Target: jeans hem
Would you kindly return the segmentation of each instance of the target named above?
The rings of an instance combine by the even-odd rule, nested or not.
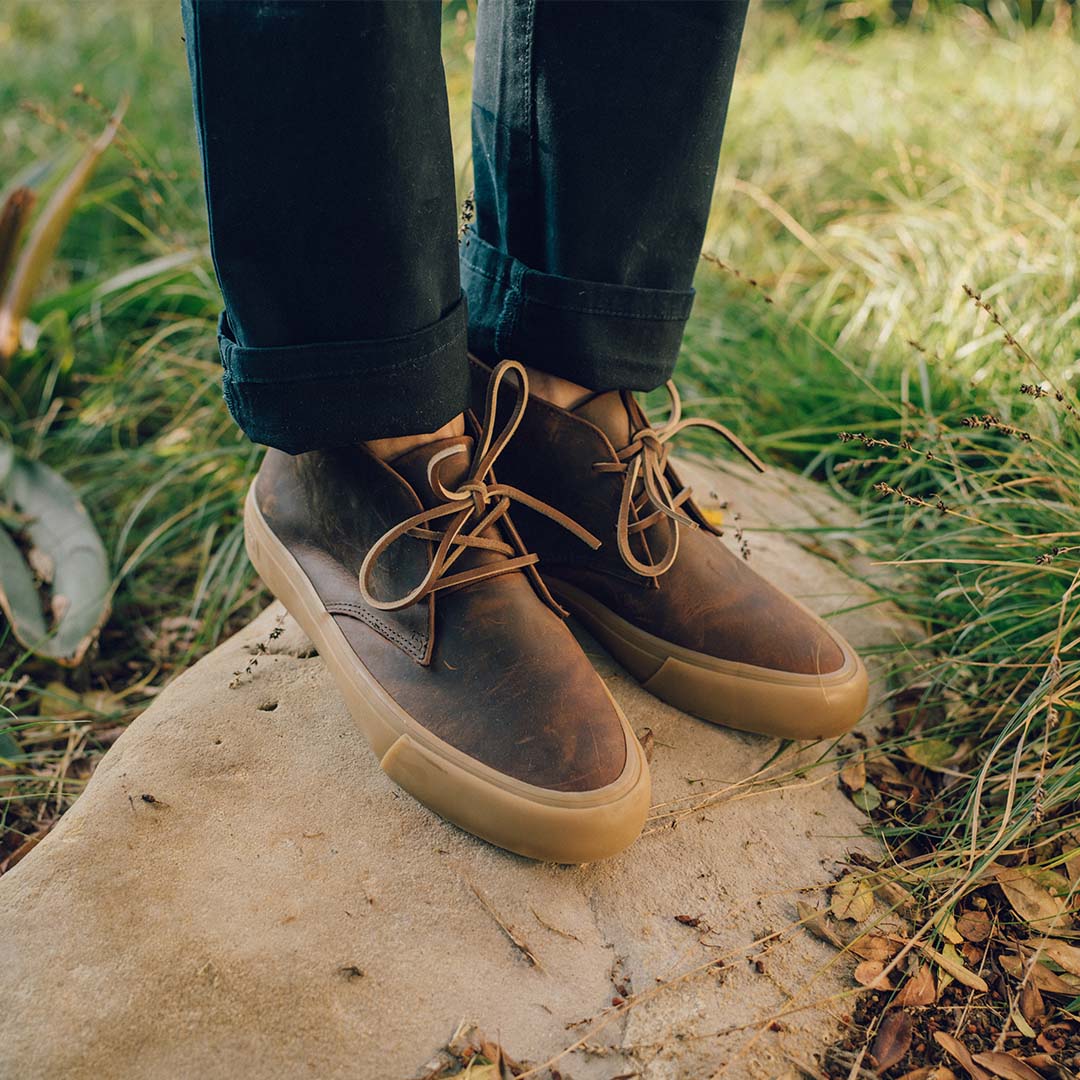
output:
[[[437,430],[469,407],[469,387],[466,335],[466,303],[463,296],[447,315],[434,324],[413,333],[391,338],[250,348],[237,343],[224,311],[217,328],[223,369],[223,394],[230,413],[250,440],[293,454],[351,445],[371,439],[410,435]]]
[[[671,376],[694,298],[694,290],[672,291],[580,280],[539,272],[482,240],[471,228],[461,244],[462,285],[468,298],[470,314],[469,341],[471,350],[489,361],[509,357],[598,390],[617,389],[651,390]]]

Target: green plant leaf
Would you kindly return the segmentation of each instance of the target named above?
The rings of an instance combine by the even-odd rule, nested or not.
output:
[[[947,740],[939,738],[928,738],[911,744],[903,748],[903,752],[909,759],[917,764],[930,767],[940,766],[954,755],[956,751],[955,746]]]
[[[879,807],[882,801],[881,792],[872,784],[868,783],[851,795],[851,801],[860,809],[868,813]]]
[[[29,307],[33,293],[44,276],[81,193],[94,171],[101,157],[113,140],[119,128],[127,104],[126,99],[116,110],[105,129],[91,145],[62,183],[55,190],[39,216],[16,263],[8,286],[0,298],[0,361],[8,362],[19,348],[21,323]]]
[[[2,726],[8,722],[5,718],[0,718],[0,760],[10,760],[21,753],[19,745],[9,731],[4,731]]]
[[[8,444],[0,444],[0,475],[7,498],[28,522],[23,530],[26,541],[52,569],[53,627],[45,618],[42,598],[32,571],[16,543],[6,531],[0,529],[0,607],[8,617],[15,637],[27,648],[67,666],[78,666],[108,615],[112,588],[107,556],[101,540],[73,488],[58,473],[39,462],[20,457]]]

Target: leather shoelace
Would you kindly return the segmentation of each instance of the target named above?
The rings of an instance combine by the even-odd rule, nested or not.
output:
[[[640,575],[655,579],[671,568],[678,554],[679,540],[678,523],[695,529],[699,525],[680,509],[692,496],[692,489],[687,486],[674,494],[667,477],[667,470],[670,440],[689,427],[701,427],[719,434],[759,472],[765,472],[766,466],[736,435],[722,424],[704,417],[682,418],[682,400],[673,381],[665,383],[670,397],[669,420],[658,426],[646,425],[634,432],[631,442],[617,454],[618,461],[594,463],[596,471],[624,474],[624,478],[617,522],[617,541],[620,554],[628,567]],[[669,540],[665,556],[657,562],[644,562],[637,558],[631,548],[630,539],[663,519],[669,522]],[[639,478],[642,482],[640,494],[636,494]]]
[[[539,557],[528,552],[507,514],[511,501],[519,502],[562,526],[595,550],[601,541],[562,512],[514,487],[496,481],[491,468],[519,426],[528,398],[528,380],[524,367],[515,361],[504,360],[495,367],[488,385],[484,417],[467,477],[455,490],[446,489],[438,475],[439,464],[451,456],[468,453],[464,446],[450,446],[432,456],[427,465],[427,477],[432,489],[447,502],[411,516],[385,533],[368,552],[359,571],[359,585],[364,601],[373,608],[389,611],[405,608],[438,591],[457,588],[508,573],[526,570],[541,596],[556,612],[566,614],[552,597],[534,567]],[[369,589],[376,562],[394,543],[407,536],[437,544],[428,571],[420,583],[403,596],[392,600],[377,600]],[[497,435],[494,430],[499,387],[509,372],[517,374],[519,393],[510,419]],[[463,553],[471,548],[489,551],[506,557],[453,573],[448,573]],[[509,542],[483,534],[498,522]],[[441,529],[432,526],[449,518]]]

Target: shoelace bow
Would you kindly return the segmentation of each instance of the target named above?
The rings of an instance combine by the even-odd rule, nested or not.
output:
[[[497,482],[492,473],[493,465],[519,426],[528,398],[528,379],[524,368],[516,361],[504,360],[495,367],[488,384],[484,417],[467,477],[454,491],[444,487],[437,470],[444,459],[469,452],[462,446],[448,447],[432,456],[427,465],[427,478],[433,490],[447,502],[414,515],[387,531],[368,552],[359,571],[359,588],[365,603],[378,610],[401,610],[431,594],[525,569],[544,600],[557,612],[566,615],[544,585],[535,568],[539,556],[528,552],[510,519],[505,516],[512,501],[519,502],[562,526],[595,550],[602,543],[594,535],[555,508],[510,485]],[[405,595],[395,600],[377,600],[369,590],[376,563],[395,542],[406,536],[437,543],[428,571],[420,583]],[[498,434],[494,432],[499,388],[509,372],[517,374],[519,393],[509,420]],[[470,548],[494,552],[506,558],[448,574],[456,561]],[[500,521],[510,542],[481,534]],[[448,518],[442,529],[431,526]]]
[[[596,471],[624,474],[617,524],[618,549],[626,565],[640,575],[655,579],[670,569],[679,553],[679,524],[698,529],[698,524],[679,508],[693,496],[689,485],[674,494],[667,477],[669,441],[689,427],[702,427],[718,433],[759,472],[765,472],[766,466],[732,431],[720,423],[704,417],[682,418],[681,399],[673,380],[665,384],[670,397],[669,420],[658,426],[646,425],[634,432],[631,442],[616,454],[618,461],[594,463]],[[666,555],[659,562],[647,563],[637,558],[631,548],[630,539],[663,519],[671,522]],[[639,478],[642,482],[641,494],[635,496]]]

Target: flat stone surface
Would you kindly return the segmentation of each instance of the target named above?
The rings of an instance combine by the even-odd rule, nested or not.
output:
[[[834,951],[795,926],[795,901],[834,879],[849,850],[868,847],[861,816],[826,769],[794,776],[791,753],[772,766],[773,784],[760,775],[778,749],[775,741],[720,729],[681,714],[642,691],[591,641],[584,642],[635,728],[653,731],[654,812],[643,837],[618,859],[582,867],[539,865],[490,847],[440,820],[385,778],[310,645],[277,604],[175,681],[114,745],[76,805],[34,851],[0,881],[0,1076],[30,1078],[404,1078],[414,1076],[463,1020],[474,1021],[513,1056],[539,1065],[580,1041],[557,1065],[566,1078],[606,1080],[625,1073],[653,1078],[794,1076],[791,1060],[811,1061],[834,1034],[841,1005],[826,1000],[853,984]],[[885,644],[912,631],[835,561],[854,518],[821,488],[781,473],[758,479],[737,466],[720,472],[689,463],[683,470],[706,503],[726,498],[750,542],[753,565],[834,621],[859,646]],[[789,536],[765,529],[780,522],[830,531]],[[876,694],[882,693],[882,669],[871,662]],[[532,951],[533,965],[500,923]],[[642,994],[620,1012],[611,1001]],[[702,919],[696,928],[676,921],[680,914]]]

